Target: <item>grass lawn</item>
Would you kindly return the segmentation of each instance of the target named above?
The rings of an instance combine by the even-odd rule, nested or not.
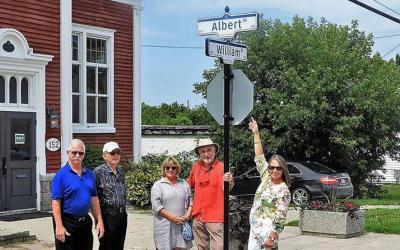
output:
[[[385,184],[384,187],[387,191],[387,193],[380,199],[369,199],[367,198],[363,199],[349,199],[349,201],[351,201],[359,205],[400,205],[400,185],[398,184]]]
[[[299,220],[293,220],[295,221],[291,221],[285,224],[285,226],[297,226],[298,228],[299,224]]]
[[[370,232],[380,233],[395,234],[400,234],[400,209],[368,209],[367,212],[365,222],[365,231]]]

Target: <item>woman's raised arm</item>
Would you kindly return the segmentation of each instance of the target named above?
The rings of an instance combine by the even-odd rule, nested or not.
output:
[[[254,140],[254,146],[255,156],[258,156],[264,154],[262,146],[261,141],[260,135],[258,127],[256,120],[252,117],[249,123],[249,129],[252,131]]]

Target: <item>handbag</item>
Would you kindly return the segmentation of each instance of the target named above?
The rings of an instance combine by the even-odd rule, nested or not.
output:
[[[186,220],[182,225],[182,235],[185,241],[189,241],[193,240],[193,235],[192,224],[192,220]]]
[[[182,230],[181,234],[185,241],[189,241],[193,240],[194,237],[192,227],[192,220],[186,220],[182,225]],[[184,185],[185,195],[185,208],[188,209],[189,205],[190,195],[189,191],[190,192],[188,187],[186,183],[185,183],[186,185]]]

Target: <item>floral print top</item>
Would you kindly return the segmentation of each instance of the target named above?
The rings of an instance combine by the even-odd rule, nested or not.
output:
[[[261,178],[261,182],[256,192],[252,208],[250,212],[250,237],[253,237],[260,245],[260,246],[264,244],[271,232],[282,232],[286,218],[291,195],[287,185],[283,182],[277,185],[272,184],[268,169],[268,164],[264,155],[255,156],[255,161]],[[277,247],[277,238],[274,243]]]

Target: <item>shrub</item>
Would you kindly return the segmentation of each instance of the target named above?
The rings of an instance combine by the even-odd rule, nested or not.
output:
[[[380,199],[386,195],[388,191],[383,187],[385,186],[378,184],[369,182],[365,182],[367,183],[360,184],[358,188],[358,192],[354,195],[355,197],[364,198],[376,199]]]
[[[99,146],[92,144],[89,144],[85,145],[85,156],[83,161],[83,165],[87,167],[92,170],[96,167],[104,162],[104,160],[102,156],[102,148]]]
[[[149,162],[133,163],[132,161],[126,164],[129,169],[125,175],[127,191],[127,200],[137,207],[147,207],[150,203],[150,191],[153,183],[161,177],[161,170],[158,164],[156,164]]]
[[[125,162],[123,166],[126,173],[125,174],[127,190],[127,200],[137,207],[147,207],[150,205],[151,193],[151,188],[155,181],[161,178],[162,174],[161,166],[163,161],[170,155],[164,154],[151,154],[142,157],[141,161],[137,164],[132,161]],[[177,159],[181,166],[181,171],[180,178],[187,179],[191,168],[196,158],[191,152],[184,152],[174,156]]]
[[[240,243],[239,249],[244,249],[245,246],[248,240],[250,230],[249,217],[250,210],[254,199],[239,199],[231,195],[229,199],[230,200],[229,205],[230,214],[229,229],[229,237],[232,239],[237,239]]]

